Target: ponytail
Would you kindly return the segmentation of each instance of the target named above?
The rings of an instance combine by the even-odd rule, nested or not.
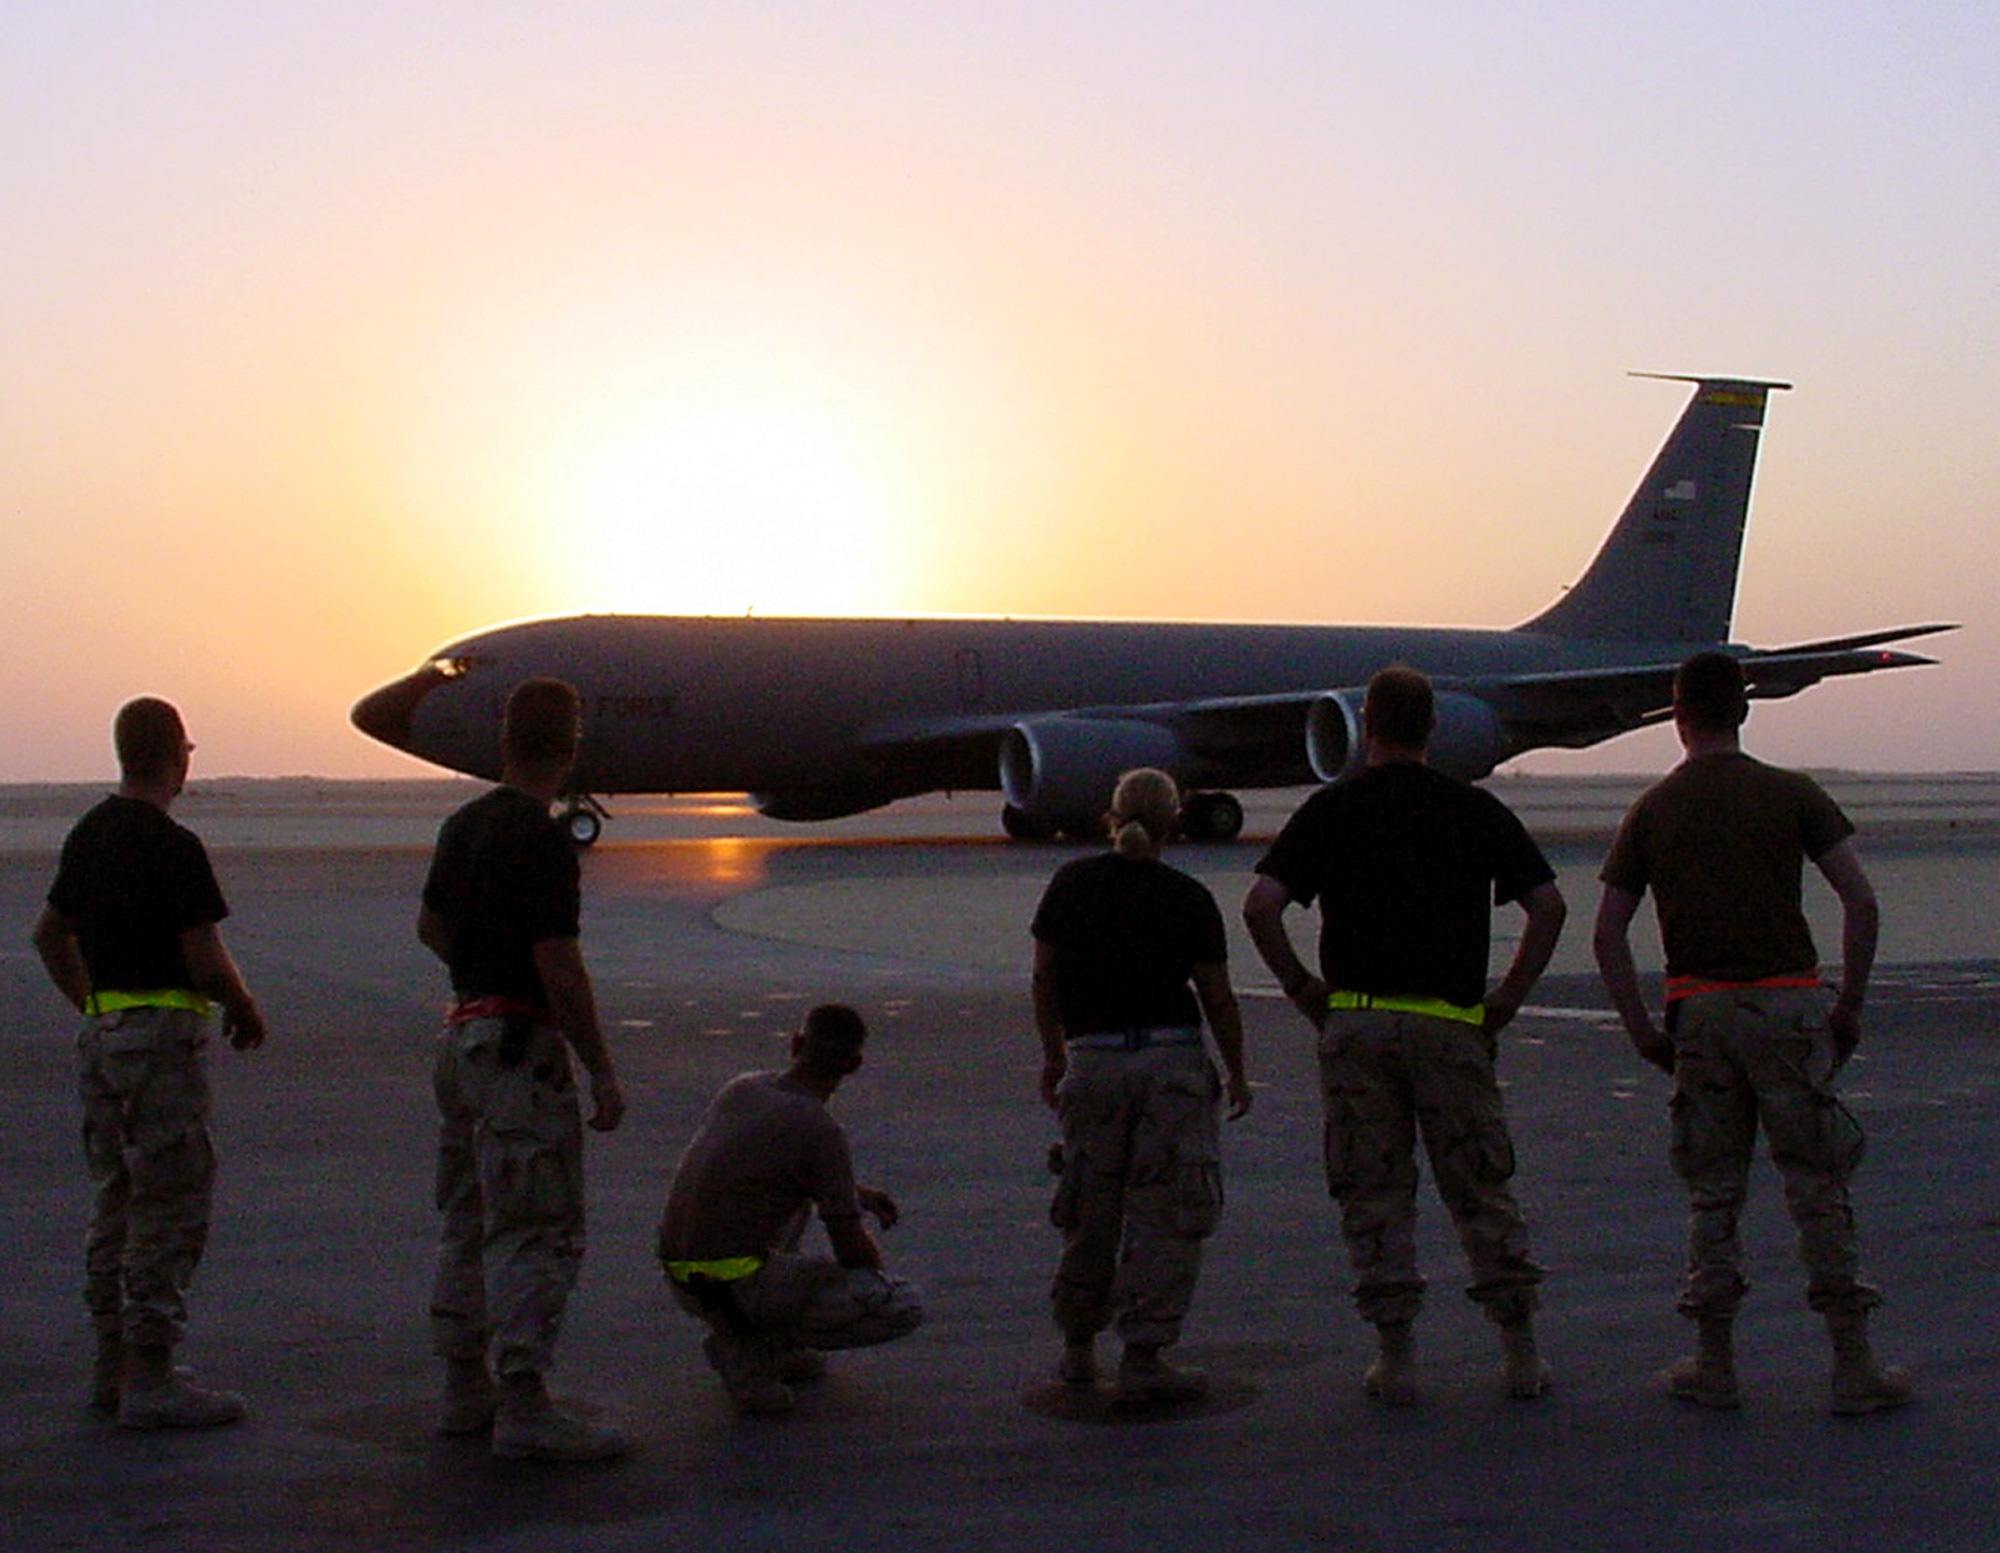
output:
[[[1116,786],[1108,819],[1114,850],[1122,857],[1139,861],[1155,857],[1173,834],[1178,822],[1180,798],[1176,784],[1169,774],[1155,768],[1138,768],[1122,774]]]

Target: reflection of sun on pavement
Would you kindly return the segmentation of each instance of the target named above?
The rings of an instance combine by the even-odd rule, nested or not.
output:
[[[1029,924],[1046,881],[1038,876],[999,876],[975,880],[845,879],[757,889],[718,904],[712,919],[726,930],[829,949],[942,962],[1026,974],[1032,955]]]
[[[764,880],[771,846],[769,842],[732,838],[717,838],[693,844],[693,854],[698,860],[698,878],[705,884],[726,889],[755,890]]]

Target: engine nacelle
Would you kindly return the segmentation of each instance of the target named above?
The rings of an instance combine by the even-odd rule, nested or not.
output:
[[[1360,712],[1365,693],[1357,689],[1329,693],[1316,700],[1309,709],[1306,722],[1307,757],[1315,777],[1322,782],[1333,782],[1361,770],[1364,760]]]
[[[1437,770],[1461,780],[1476,781],[1488,775],[1506,752],[1506,733],[1492,705],[1478,697],[1456,692],[1439,692],[1435,698],[1436,720],[1429,747],[1429,763]],[[1323,695],[1309,709],[1306,730],[1308,760],[1319,781],[1330,782],[1356,773],[1365,761],[1360,712],[1366,693],[1361,690],[1340,690]]]
[[[1479,697],[1456,693],[1443,693],[1436,697],[1437,721],[1429,750],[1432,766],[1463,781],[1477,781],[1489,775],[1508,750],[1504,726],[1492,705]]]
[[[1007,803],[1027,816],[1063,823],[1094,820],[1108,810],[1116,780],[1127,770],[1148,765],[1174,773],[1184,758],[1180,742],[1170,729],[1138,720],[1057,717],[1017,723],[1003,735],[999,757],[1000,783]]]

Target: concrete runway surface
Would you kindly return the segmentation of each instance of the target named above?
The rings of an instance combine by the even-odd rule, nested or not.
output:
[[[1351,1313],[1332,1207],[1320,1184],[1310,1035],[1237,940],[1257,1107],[1224,1134],[1229,1200],[1180,1353],[1218,1381],[1206,1405],[1123,1418],[1052,1395],[1046,1154],[1054,1123],[1033,1098],[1037,1057],[1026,1001],[1027,912],[1065,849],[998,842],[989,799],[922,804],[822,831],[780,830],[725,804],[624,804],[586,868],[586,946],[632,1109],[619,1133],[589,1138],[591,1242],[554,1386],[636,1437],[629,1460],[585,1469],[507,1465],[429,1432],[436,1381],[423,1318],[432,1242],[430,1055],[443,980],[410,932],[431,830],[469,784],[220,784],[193,789],[176,812],[208,837],[235,914],[225,930],[273,1025],[266,1051],[213,1054],[221,1167],[214,1235],[192,1297],[187,1363],[251,1399],[250,1421],[215,1433],[134,1436],[88,1417],[79,1247],[86,1207],[66,1015],[26,945],[62,830],[98,789],[0,791],[0,1096],[7,1118],[0,1217],[0,1547],[12,1549],[1319,1549],[1970,1549],[2000,1546],[2000,1278],[1999,782],[1839,781],[1886,899],[1885,965],[1845,1093],[1871,1135],[1855,1194],[1868,1270],[1887,1290],[1877,1348],[1916,1371],[1921,1400],[1900,1414],[1841,1421],[1824,1411],[1828,1353],[1804,1293],[1773,1171],[1759,1164],[1747,1228],[1755,1287],[1739,1329],[1747,1406],[1724,1416],[1670,1402],[1650,1380],[1688,1340],[1674,1310],[1684,1209],[1665,1160],[1665,1081],[1632,1057],[1585,965],[1595,862],[1633,783],[1534,781],[1508,789],[1559,863],[1573,913],[1559,966],[1502,1046],[1525,1202],[1549,1277],[1541,1331],[1557,1389],[1534,1404],[1502,1399],[1491,1332],[1459,1293],[1464,1265],[1428,1185],[1421,1208],[1431,1297],[1419,1329],[1423,1405],[1384,1413],[1360,1394],[1370,1335]],[[670,1168],[710,1092],[735,1071],[773,1064],[803,1008],[826,998],[856,1003],[875,1029],[867,1066],[837,1096],[864,1177],[897,1194],[906,1218],[885,1240],[892,1264],[924,1285],[931,1321],[901,1345],[843,1357],[784,1420],[737,1419],[660,1284],[649,1243]],[[1175,852],[1235,916],[1255,841]],[[1268,836],[1290,799],[1252,805],[1252,836]]]

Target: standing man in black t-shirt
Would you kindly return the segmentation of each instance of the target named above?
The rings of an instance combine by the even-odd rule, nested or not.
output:
[[[1553,954],[1567,911],[1552,870],[1517,818],[1492,794],[1432,771],[1425,761],[1436,710],[1430,681],[1408,668],[1390,668],[1371,680],[1362,712],[1366,768],[1308,798],[1260,862],[1243,910],[1254,944],[1287,996],[1318,1032],[1327,1182],[1340,1204],[1360,1315],[1378,1328],[1379,1354],[1363,1378],[1368,1394],[1387,1404],[1416,1401],[1412,1330],[1424,1289],[1415,1250],[1416,1134],[1421,1129],[1440,1195],[1453,1218],[1474,1275],[1468,1292],[1500,1329],[1507,1394],[1532,1399],[1549,1385],[1531,1328],[1542,1271],[1530,1258],[1526,1228],[1509,1184],[1516,1163],[1494,1068],[1497,1034],[1513,1018]],[[1527,920],[1509,971],[1489,993],[1486,987],[1491,905],[1519,902]],[[1316,902],[1322,915],[1318,975],[1305,969],[1282,920],[1286,907]]]
[[[417,936],[448,966],[455,998],[439,1048],[434,1087],[441,1113],[437,1199],[444,1218],[431,1306],[434,1342],[447,1367],[440,1431],[468,1435],[491,1426],[494,1455],[578,1462],[617,1456],[627,1448],[622,1434],[555,1409],[544,1380],[584,1252],[582,1113],[569,1058],[572,1051],[590,1076],[593,1129],[616,1128],[624,1106],[581,953],[579,869],[572,846],[549,811],[574,765],[580,730],[578,694],[561,680],[535,679],[518,685],[507,702],[501,785],[459,809],[444,823],[423,893]]]
[[[192,747],[176,707],[147,696],[122,706],[112,728],[121,775],[119,788],[80,819],[64,841],[58,873],[32,937],[53,984],[85,1017],[77,1038],[85,1152],[96,1197],[86,1248],[86,1298],[97,1337],[90,1406],[132,1428],[198,1427],[235,1422],[245,1411],[239,1395],[200,1388],[172,1359],[185,1330],[185,1295],[207,1240],[215,1166],[204,1052],[210,1002],[221,1005],[223,1032],[239,1051],[263,1045],[265,1024],[219,933],[227,910],[201,841],[167,815],[186,783]]]

